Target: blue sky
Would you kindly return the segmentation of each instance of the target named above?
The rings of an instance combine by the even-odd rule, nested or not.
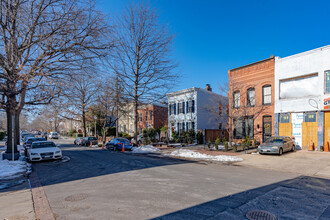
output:
[[[267,0],[154,0],[150,4],[158,10],[161,22],[168,24],[176,37],[174,45],[174,55],[180,64],[180,69],[183,76],[175,90],[183,89],[196,86],[204,88],[206,83],[210,83],[215,92],[219,92],[217,84],[228,80],[227,70],[268,58],[272,55],[284,57],[330,44],[330,18],[329,13],[330,1],[322,0],[307,1],[285,0],[271,1]],[[125,0],[97,0],[97,5],[106,13],[112,15],[120,12],[131,1]]]

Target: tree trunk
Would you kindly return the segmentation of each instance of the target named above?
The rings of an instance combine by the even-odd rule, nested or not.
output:
[[[13,116],[15,117],[14,111],[10,109],[8,110],[7,111],[7,144],[7,148],[6,153],[10,154],[14,152],[14,153],[18,153],[16,141],[14,140],[14,142],[12,141],[13,139],[13,135],[14,133],[14,138],[15,140],[15,131],[13,127]]]
[[[138,104],[137,91],[135,92],[134,103],[134,140],[137,145],[137,133],[138,117],[137,111],[138,109]]]
[[[87,136],[86,131],[86,119],[84,106],[82,112],[83,127],[83,136],[86,137]]]
[[[15,145],[20,145],[20,111],[16,111],[15,116]]]

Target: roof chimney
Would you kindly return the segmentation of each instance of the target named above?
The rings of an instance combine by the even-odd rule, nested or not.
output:
[[[208,91],[211,91],[212,93],[212,89],[210,85],[211,84],[206,84],[206,88],[204,88]]]

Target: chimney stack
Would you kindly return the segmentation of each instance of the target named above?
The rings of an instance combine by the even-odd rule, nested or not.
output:
[[[206,88],[204,88],[208,91],[211,91],[212,93],[212,89],[210,85],[211,84],[206,84]]]

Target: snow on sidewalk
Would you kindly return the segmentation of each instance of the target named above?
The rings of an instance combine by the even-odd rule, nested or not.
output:
[[[161,150],[157,149],[159,148],[154,147],[151,145],[144,145],[146,146],[134,147],[132,149],[132,153],[153,153]]]
[[[178,149],[180,150],[176,150],[171,153],[170,156],[175,156],[187,158],[192,158],[197,159],[208,160],[217,161],[228,162],[241,161],[244,159],[233,156],[221,155],[214,156],[205,154],[186,149]]]
[[[29,171],[30,170],[30,166],[27,162],[22,160],[14,161],[2,160],[0,157],[0,181],[3,180],[8,180],[17,178],[23,175]]]

